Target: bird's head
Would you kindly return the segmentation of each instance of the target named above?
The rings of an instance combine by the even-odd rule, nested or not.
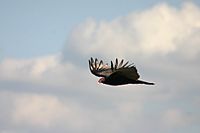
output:
[[[99,83],[104,83],[106,79],[104,78],[106,77],[103,77],[99,79],[98,82]]]

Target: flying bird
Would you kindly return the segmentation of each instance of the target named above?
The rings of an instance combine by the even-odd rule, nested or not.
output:
[[[116,57],[115,64],[111,61],[111,65],[109,66],[108,64],[104,64],[102,60],[98,61],[97,57],[96,59],[95,57],[95,61],[92,57],[89,61],[89,68],[92,74],[96,75],[94,76],[102,77],[97,81],[100,83],[106,84],[108,85],[112,85],[116,86],[117,85],[134,84],[139,84],[154,85],[154,83],[147,82],[145,81],[139,80],[139,76],[140,77],[135,66],[133,64],[129,64],[129,62],[124,63],[124,62],[123,58],[119,63],[117,58]]]

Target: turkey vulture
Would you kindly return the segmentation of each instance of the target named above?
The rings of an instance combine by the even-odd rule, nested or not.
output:
[[[89,66],[91,73],[95,75],[96,76],[101,77],[98,82],[101,83],[109,85],[117,85],[134,84],[139,84],[154,85],[154,83],[146,82],[147,81],[138,80],[140,76],[139,75],[136,68],[133,64],[128,64],[129,62],[124,63],[124,61],[122,58],[121,62],[118,62],[118,60],[116,57],[115,65],[111,60],[111,66],[107,65],[109,64],[104,64],[102,60],[99,62],[96,57],[96,59],[91,58],[89,61]]]

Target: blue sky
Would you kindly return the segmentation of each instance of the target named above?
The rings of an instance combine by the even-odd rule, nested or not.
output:
[[[71,1],[63,0],[52,1],[48,0],[0,0],[0,85],[0,133],[53,133],[57,132],[62,133],[131,133],[135,132],[144,133],[153,133],[157,132],[168,133],[199,133],[200,113],[199,67],[200,63],[199,59],[200,53],[200,0],[127,0],[123,1],[119,0],[112,1],[104,0],[99,1],[85,0],[75,0]],[[97,57],[105,62],[109,62],[117,57],[133,62],[136,66],[140,75],[141,79],[152,82],[155,82],[156,86],[134,85],[130,85],[115,87],[108,86],[96,83],[99,79],[90,73],[88,67],[88,58]]]

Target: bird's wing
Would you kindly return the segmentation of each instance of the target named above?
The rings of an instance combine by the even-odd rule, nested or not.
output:
[[[135,80],[139,78],[139,73],[138,75],[137,70],[135,66],[132,65],[134,64],[128,64],[129,62],[124,63],[124,62],[123,58],[120,63],[119,63],[117,58],[116,57],[115,64],[111,61],[111,66],[106,65],[108,64],[103,64],[103,63],[102,59],[100,62],[96,59],[91,58],[89,61],[89,66],[91,73],[92,73],[97,76],[102,77],[108,77],[112,75],[121,76],[123,76],[129,79],[131,79]]]
[[[133,66],[129,68],[127,68],[119,69],[111,74],[110,77],[122,77],[127,79],[136,80],[140,77],[138,73],[137,72],[136,68]]]
[[[118,66],[118,61],[116,58],[115,64],[114,66],[111,60],[111,69],[113,69],[113,73],[110,75],[111,77],[114,76],[122,76],[128,79],[136,80],[140,77],[135,66],[132,64],[128,64],[128,62],[124,63],[124,66],[123,64],[123,60],[121,61],[119,65]]]
[[[107,65],[109,64],[103,64],[103,62],[102,60],[99,62],[96,57],[95,60],[92,58],[89,60],[89,66],[91,73],[95,75],[95,76],[102,77],[106,77],[110,76],[113,72],[110,66]]]

